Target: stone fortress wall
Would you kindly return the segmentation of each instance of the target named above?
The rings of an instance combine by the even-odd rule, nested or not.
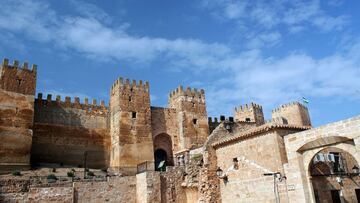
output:
[[[72,102],[70,97],[66,97],[63,102],[58,95],[55,100],[48,94],[45,100],[40,92],[35,100],[34,130],[32,151],[31,152],[32,163],[40,164],[49,163],[76,166],[83,166],[85,158],[87,159],[87,166],[93,168],[106,168],[109,163],[109,152],[110,142],[108,130],[109,126],[108,121],[109,108],[105,106],[104,100],[98,105],[95,99],[90,104],[87,98],[84,99],[84,103],[80,103],[80,99],[76,96]]]
[[[10,65],[5,59],[0,69],[0,172],[11,171],[20,168],[29,168],[30,164],[42,166],[49,164],[84,167],[85,160],[88,168],[107,168],[126,176],[116,182],[111,179],[101,183],[74,183],[71,188],[64,189],[64,195],[76,202],[117,200],[121,202],[126,201],[117,197],[127,197],[128,193],[133,194],[130,202],[158,202],[162,201],[183,202],[231,202],[235,200],[250,201],[273,201],[277,198],[283,202],[287,202],[292,198],[290,190],[300,191],[301,200],[311,197],[309,185],[299,186],[300,180],[294,180],[289,175],[288,180],[295,183],[290,187],[284,182],[277,182],[278,197],[274,196],[274,177],[263,177],[265,172],[277,172],[284,174],[296,173],[297,177],[304,176],[304,169],[297,166],[298,151],[293,147],[286,146],[297,133],[296,139],[300,141],[301,131],[311,132],[311,121],[307,107],[299,102],[294,102],[282,105],[272,111],[272,120],[265,121],[262,106],[254,103],[246,104],[235,108],[234,117],[207,118],[205,91],[180,86],[170,93],[167,107],[153,107],[150,103],[150,88],[147,82],[118,78],[110,89],[110,102],[108,107],[102,100],[99,105],[95,99],[90,103],[86,97],[82,103],[78,97],[73,98],[67,97],[63,100],[58,96],[47,95],[45,99],[41,93],[35,99],[36,79],[36,64],[30,71],[26,62],[21,68],[18,61]],[[159,163],[159,160],[166,160],[166,172],[157,173],[153,171]],[[49,189],[30,189],[28,194],[40,199],[39,194]],[[223,169],[227,176],[228,180],[219,179],[216,175],[217,168]],[[146,162],[148,168],[143,173],[139,172],[138,167]],[[336,142],[348,142],[349,139],[334,138]],[[358,134],[354,135],[355,144],[358,150]],[[324,144],[333,143],[333,137]],[[237,168],[229,168],[236,163]],[[306,150],[312,150],[313,144]],[[323,143],[315,140],[316,144]],[[89,194],[88,190],[95,191]],[[123,181],[124,185],[118,185]]]
[[[98,105],[96,100],[90,102],[86,97],[82,103],[77,96],[73,100],[68,96],[63,100],[58,96],[47,95],[45,99],[41,92],[35,99],[37,65],[33,65],[31,70],[26,62],[20,68],[18,60],[9,65],[9,59],[4,59],[1,68],[0,92],[1,96],[0,105],[1,118],[0,122],[2,147],[0,151],[3,155],[0,159],[0,167],[11,166],[13,161],[15,165],[30,166],[30,159],[33,165],[54,164],[77,166],[83,166],[86,158],[88,167],[99,168],[111,167],[124,173],[134,173],[138,164],[145,162],[154,162],[154,152],[159,149],[164,150],[167,155],[169,164],[173,164],[174,154],[183,150],[196,148],[202,146],[211,132],[225,119],[213,120],[207,117],[205,97],[205,91],[180,86],[170,93],[168,107],[151,107],[150,100],[149,83],[145,82],[119,78],[112,86],[110,90],[110,105],[106,106],[103,100]],[[290,123],[310,125],[310,121],[306,107],[298,103],[294,103],[280,108],[273,111],[273,117],[285,119]],[[258,126],[264,124],[264,117],[261,105],[252,103],[235,109],[234,118],[228,118],[247,125],[254,125]]]

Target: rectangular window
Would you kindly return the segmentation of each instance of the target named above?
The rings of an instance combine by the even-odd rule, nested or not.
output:
[[[136,112],[132,112],[132,117],[133,119],[137,117],[137,113]]]
[[[193,119],[193,124],[197,124],[197,119]]]
[[[250,118],[246,118],[245,121],[250,122],[252,120]]]
[[[342,158],[340,153],[336,152],[330,152],[329,155],[331,163],[332,161],[333,167],[333,171],[334,173],[345,172]]]

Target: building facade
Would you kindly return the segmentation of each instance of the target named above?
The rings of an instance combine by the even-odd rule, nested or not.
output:
[[[99,184],[98,189],[107,188],[108,197],[94,197],[95,193],[86,193],[87,184],[75,183],[65,196],[71,199],[82,198],[125,202],[116,198],[131,191],[136,194],[126,202],[297,202],[355,202],[360,200],[360,179],[359,175],[360,147],[360,116],[319,127],[313,129],[307,107],[299,102],[285,104],[273,110],[271,120],[265,121],[262,106],[252,103],[234,108],[234,117],[207,118],[205,91],[189,88],[178,87],[169,94],[168,107],[155,107],[150,104],[150,84],[146,82],[118,78],[109,90],[110,105],[85,98],[82,103],[78,97],[73,98],[39,94],[35,97],[37,65],[30,67],[27,62],[21,66],[17,60],[11,64],[5,58],[0,68],[0,173],[7,173],[18,169],[25,170],[35,166],[82,167],[102,169],[107,168],[126,177],[118,180],[127,184],[117,184],[115,179]],[[85,192],[83,196],[72,196],[71,191]]]

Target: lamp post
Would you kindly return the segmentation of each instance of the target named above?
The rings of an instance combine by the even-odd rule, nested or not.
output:
[[[87,165],[87,151],[85,151],[84,154],[84,179],[86,179],[86,175]]]
[[[281,173],[279,172],[275,172],[273,173],[265,173],[262,175],[267,176],[273,176],[274,190],[275,197],[276,203],[280,203],[279,195],[278,191],[277,182],[276,184],[276,179],[278,179],[280,183],[283,179],[286,179],[286,176],[281,176]]]
[[[360,170],[358,166],[354,165],[352,169],[352,173],[355,175],[360,175]]]
[[[224,180],[224,182],[227,182],[228,178],[226,174],[225,175],[223,171],[219,166],[216,171],[216,174],[219,178]]]

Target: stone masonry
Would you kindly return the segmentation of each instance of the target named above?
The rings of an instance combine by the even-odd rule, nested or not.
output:
[[[254,103],[246,104],[235,108],[234,117],[207,118],[205,91],[180,86],[170,93],[167,107],[153,107],[150,102],[150,86],[147,82],[118,78],[109,89],[109,106],[103,101],[66,97],[62,99],[59,95],[45,95],[39,92],[35,99],[37,66],[30,67],[26,61],[22,66],[17,60],[10,64],[8,59],[4,59],[0,67],[0,174],[5,174],[19,170],[38,169],[46,166],[70,168],[77,167],[82,168],[101,169],[106,176],[88,179],[76,177],[66,184],[49,184],[40,187],[32,185],[30,177],[12,177],[8,175],[0,176],[0,202],[165,202],[187,203],[242,202],[354,202],[360,199],[360,177],[358,172],[360,160],[360,116],[315,128],[312,127],[308,109],[305,104],[294,102],[282,105],[272,111],[271,121],[265,121],[262,106]]]

